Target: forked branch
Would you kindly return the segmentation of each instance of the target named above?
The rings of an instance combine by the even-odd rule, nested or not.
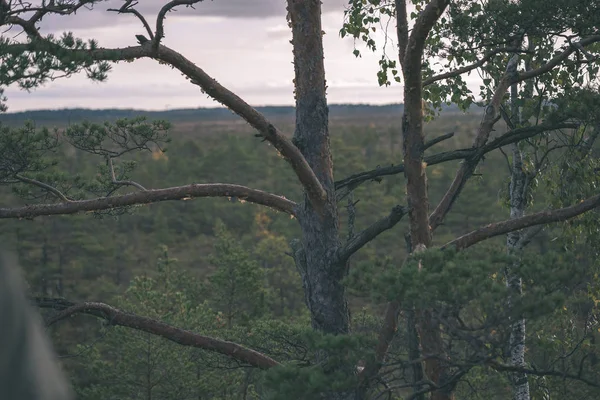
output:
[[[72,303],[63,299],[35,298],[35,304],[41,308],[51,308],[60,312],[49,319],[46,324],[49,326],[78,313],[90,315],[106,320],[111,325],[127,327],[159,336],[176,343],[185,346],[193,347],[218,353],[261,369],[268,369],[280,365],[277,361],[263,354],[235,343],[202,335],[186,330],[174,327],[163,322],[146,317],[128,313],[103,303],[95,302]]]

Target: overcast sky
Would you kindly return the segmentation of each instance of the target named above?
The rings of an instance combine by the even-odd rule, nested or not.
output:
[[[181,7],[167,18],[164,44],[186,56],[225,86],[239,95],[252,105],[293,105],[291,35],[285,19],[285,0],[215,0],[201,3],[193,9]],[[142,59],[134,62],[115,65],[106,83],[93,83],[80,76],[54,81],[29,93],[10,86],[7,91],[9,111],[73,107],[100,108],[134,108],[160,110],[175,108],[219,106],[201,93],[198,87],[189,83],[177,72],[152,60]],[[343,20],[343,12],[348,0],[323,0],[323,18],[325,61],[329,103],[360,103],[381,104],[402,102],[402,86],[397,84],[384,88],[378,86],[376,74],[381,53],[374,54],[365,50],[361,59],[353,57],[353,39],[341,39],[339,33]],[[81,10],[77,15],[64,17],[54,16],[46,18],[42,25],[44,33],[72,30],[78,38],[96,38],[102,47],[124,47],[136,44],[135,35],[146,33],[140,23],[131,15],[118,15],[105,10],[111,7],[119,8],[120,0],[103,2],[93,10]],[[160,0],[142,0],[137,8],[148,18],[152,27],[158,7],[165,2]],[[387,51],[393,52],[396,44],[390,38]],[[391,34],[395,31],[395,21],[389,24]],[[381,34],[379,43],[384,43],[385,37]]]

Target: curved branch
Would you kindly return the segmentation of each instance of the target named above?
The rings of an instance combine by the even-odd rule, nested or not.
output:
[[[13,208],[0,208],[0,219],[11,218],[32,218],[37,216],[71,214],[77,213],[112,209],[121,207],[153,203],[172,200],[184,200],[201,197],[235,197],[253,203],[267,206],[294,216],[296,203],[283,197],[266,192],[238,185],[216,183],[214,184],[192,184],[183,186],[148,190],[111,197],[106,197],[49,204],[39,204]]]
[[[339,251],[339,259],[342,261],[347,261],[350,257],[353,254],[379,235],[383,232],[390,229],[396,225],[408,211],[406,208],[398,205],[394,207],[389,215],[377,221],[361,232],[351,238]]]
[[[408,39],[408,42],[405,55],[405,64],[408,58],[418,58],[418,60],[411,60],[411,61],[420,63],[427,36],[441,15],[449,4],[451,0],[432,0],[427,5],[423,11],[419,15],[413,27],[412,33]]]
[[[440,74],[429,78],[424,80],[422,84],[423,87],[430,85],[436,82],[441,80],[455,77],[463,74],[482,66],[497,54],[507,52],[513,53],[518,52],[527,52],[517,48],[498,48],[488,51],[482,58],[476,62],[455,70]]]
[[[565,60],[573,53],[579,49],[589,45],[600,41],[600,35],[593,35],[580,40],[580,41],[571,45],[561,53],[554,57],[549,61],[540,67],[519,73],[510,83],[516,83],[533,78],[542,74],[548,72]]]
[[[153,48],[157,49],[161,41],[164,36],[164,21],[167,13],[171,11],[175,7],[180,5],[184,5],[189,6],[193,8],[193,5],[204,0],[171,0],[161,8],[157,16],[156,23],[156,37],[153,43]]]
[[[575,205],[559,209],[544,211],[529,215],[519,218],[507,220],[490,224],[464,235],[445,244],[441,249],[453,246],[459,249],[465,249],[475,244],[493,237],[533,226],[564,221],[573,218],[596,208],[600,207],[600,195],[596,195],[585,200]]]
[[[134,181],[128,180],[117,180],[112,159],[112,157],[107,157],[107,162],[109,165],[110,172],[111,176],[111,183],[121,186],[133,186],[137,188],[142,191],[148,191],[145,187],[138,183]]]
[[[259,132],[261,137],[272,144],[288,162],[292,167],[306,192],[311,203],[318,209],[324,204],[327,194],[321,183],[298,148],[264,116],[238,96],[220,84],[203,70],[177,52],[160,44],[157,51],[153,49],[151,40],[140,46],[110,49],[103,48],[92,50],[69,50],[40,37],[38,37],[30,43],[9,45],[4,48],[8,54],[19,54],[29,51],[43,51],[62,56],[69,54],[74,56],[89,57],[96,61],[111,61],[115,62],[140,58],[151,58],[168,64],[181,72],[208,95],[240,116]]]
[[[150,38],[150,40],[154,40],[154,35],[146,19],[140,12],[133,8],[133,6],[137,5],[137,0],[134,4],[132,0],[128,0],[118,9],[110,9],[106,10],[124,14],[132,14],[137,17],[144,27]]]
[[[21,182],[37,186],[55,195],[56,197],[65,202],[71,202],[72,200],[65,196],[61,191],[54,187],[43,182],[34,179],[28,178],[19,174],[15,174],[15,178]]]
[[[48,320],[46,324],[49,326],[59,321],[78,313],[88,314],[106,320],[111,325],[127,327],[159,336],[178,344],[215,352],[246,363],[258,368],[267,369],[280,365],[277,361],[263,354],[235,343],[194,333],[190,331],[174,327],[160,321],[125,312],[103,303],[95,302],[72,303],[63,299],[36,298],[35,302],[38,307],[60,310],[58,314]]]
[[[192,83],[197,84],[212,98],[223,104],[246,120],[251,125],[260,132],[263,137],[272,144],[291,165],[306,191],[311,202],[316,208],[320,208],[327,196],[325,190],[299,149],[259,112],[235,94],[224,87],[198,67],[180,54],[164,46],[160,46],[157,58],[175,67],[191,79]]]

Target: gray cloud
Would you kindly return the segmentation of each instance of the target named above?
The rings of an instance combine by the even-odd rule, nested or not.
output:
[[[195,4],[194,8],[181,6],[167,16],[190,17],[209,17],[243,19],[257,19],[273,17],[284,17],[286,13],[286,0],[211,0]],[[135,17],[130,14],[120,15],[116,13],[107,11],[107,9],[113,8],[117,9],[123,4],[123,0],[106,0],[100,2],[91,9],[82,9],[75,15],[68,16],[48,15],[42,22],[42,29],[50,31],[59,31],[72,29],[102,27],[124,24],[135,23]],[[154,27],[157,13],[165,2],[164,0],[141,0],[136,7],[148,21]],[[324,13],[335,12],[340,12],[348,2],[347,0],[325,0],[322,7]]]

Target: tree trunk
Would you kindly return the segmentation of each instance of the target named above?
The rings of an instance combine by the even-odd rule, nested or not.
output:
[[[517,142],[511,146],[513,158],[511,178],[509,190],[510,200],[510,219],[524,217],[527,202],[527,196],[530,180],[523,168],[523,155]],[[526,367],[525,356],[525,335],[526,323],[525,319],[517,317],[511,324],[510,329],[509,350],[510,364],[516,367]],[[505,267],[505,274],[506,284],[509,291],[509,300],[507,305],[510,311],[513,305],[511,299],[522,295],[522,278],[514,271],[518,266],[518,260],[514,265]],[[510,376],[514,400],[531,400],[527,375],[522,372],[512,372]],[[507,250],[509,254],[518,254],[522,247],[521,240],[523,234],[521,230],[507,234]],[[519,109],[516,103],[518,92],[517,84],[511,86],[511,113],[516,126],[520,121]]]
[[[306,195],[297,215],[302,232],[302,240],[293,244],[296,263],[301,276],[305,293],[305,301],[310,311],[313,328],[324,333],[337,334],[349,333],[349,316],[344,287],[341,282],[347,271],[347,263],[338,261],[337,253],[341,245],[333,176],[333,169],[328,128],[328,110],[325,91],[325,76],[323,58],[321,18],[321,2],[317,0],[288,0],[288,8],[293,36],[292,42],[294,49],[296,113],[296,126],[293,141],[302,153],[327,193],[327,198],[320,209],[316,209],[311,203]]]
[[[303,204],[298,206],[297,216],[302,232],[301,241],[294,240],[291,244],[297,269],[301,275],[306,304],[310,312],[313,329],[326,334],[347,334],[350,330],[350,317],[345,292],[342,280],[347,273],[347,262],[339,260],[338,251],[341,246],[333,173],[333,168],[328,127],[328,112],[323,54],[320,0],[288,0],[288,15],[292,29],[294,54],[295,77],[296,123],[293,141],[304,156],[326,192],[327,198],[319,205],[312,204],[306,192]],[[355,390],[339,392],[323,394],[323,398],[332,399],[355,399]],[[327,357],[327,353],[320,353],[316,355],[320,359]]]

